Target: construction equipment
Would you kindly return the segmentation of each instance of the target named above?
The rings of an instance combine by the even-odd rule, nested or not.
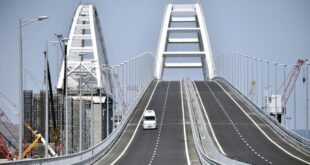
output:
[[[8,143],[15,148],[17,147],[15,147],[17,144],[18,138],[16,133],[18,132],[15,126],[14,125],[2,109],[0,107],[0,121],[1,123],[5,128],[9,134],[10,137],[6,137],[2,132],[0,135],[0,153],[9,160],[13,160],[13,157],[8,148]],[[0,98],[1,102],[5,104],[6,107],[12,110],[16,114],[14,115],[18,115],[17,108],[11,101],[2,94],[0,92]]]
[[[52,85],[50,69],[49,64],[48,58],[47,60],[47,77],[44,77],[48,79],[48,86],[49,90],[46,92],[49,92],[48,97],[49,97],[49,101],[51,105],[51,113],[53,124],[53,126],[51,130],[52,134],[51,140],[55,143],[56,147],[58,146],[59,142],[59,135],[58,130],[56,124],[56,119],[54,104],[53,96]],[[45,58],[47,58],[47,57],[46,53],[48,52],[44,51]]]
[[[293,89],[300,72],[302,65],[308,60],[299,59],[298,60],[295,65],[294,65],[287,78],[288,82],[287,84],[283,83],[279,89],[278,92],[279,94],[282,91],[284,91],[282,96],[281,99],[281,103],[282,107],[286,107],[286,104]]]
[[[16,132],[18,132],[13,124],[7,116],[2,110],[1,108],[0,111],[0,121],[9,133],[10,135],[16,143],[18,140],[18,139],[16,135]]]
[[[283,114],[285,114],[286,109],[286,105],[290,95],[295,85],[296,81],[298,77],[302,66],[307,60],[299,59],[298,60],[294,65],[292,69],[288,75],[285,82],[282,84],[277,92],[278,94],[265,96],[265,100],[267,104],[267,112],[269,112],[269,114],[276,117],[279,123],[281,123],[281,119]],[[279,93],[283,92],[281,96]]]
[[[8,139],[6,139],[4,135],[0,132],[0,154],[1,154],[8,160],[13,160],[13,157],[8,148],[8,144],[5,142],[9,142]]]
[[[35,139],[22,154],[23,158],[26,157],[37,144],[40,140],[44,145],[46,142],[44,138],[43,138],[41,134],[37,134],[37,131],[34,131],[29,124],[25,123],[24,125],[30,130],[35,137]],[[57,156],[57,155],[54,150],[49,146],[51,145],[48,145],[48,150],[50,155],[53,157]]]
[[[14,140],[18,141],[18,138],[16,132],[18,132],[16,128],[8,117],[2,109],[0,107],[0,121],[7,130]],[[2,94],[0,92],[0,101],[5,104],[6,107],[13,111],[13,113],[17,116],[18,114],[17,107],[7,98]]]
[[[5,96],[1,93],[0,94],[0,101],[6,105],[4,106],[6,106],[11,110],[12,110],[15,115],[16,115],[20,114],[18,113],[18,109],[16,105]]]

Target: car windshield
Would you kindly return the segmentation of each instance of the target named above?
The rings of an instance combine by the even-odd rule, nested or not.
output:
[[[155,120],[155,117],[153,116],[145,116],[144,119],[145,120],[149,121],[150,120]]]

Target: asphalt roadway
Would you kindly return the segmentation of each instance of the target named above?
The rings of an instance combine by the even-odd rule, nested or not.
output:
[[[188,114],[184,93],[178,81],[170,82],[166,81],[154,82],[149,87],[119,139],[109,152],[95,164],[140,165],[163,165],[167,164],[171,165],[194,164],[200,164],[195,149],[190,128]],[[208,128],[212,127],[214,131],[213,139],[215,143],[222,152],[227,157],[251,164],[290,164],[309,164],[310,160],[310,156],[295,148],[283,139],[264,121],[235,94],[230,90],[226,84],[220,82],[210,81],[205,82],[201,81],[195,82],[204,108],[206,122],[208,117],[210,121],[206,123]],[[157,130],[143,130],[141,119],[144,109],[151,109],[155,110],[157,118]],[[210,131],[209,135],[213,135]]]
[[[169,165],[181,165],[190,163],[193,164],[200,164],[196,154],[190,130],[187,110],[182,112],[182,104],[181,87],[179,81],[160,81],[157,86],[153,83],[146,93],[144,97],[119,139],[109,152],[109,153],[99,160],[96,164],[106,164],[129,165]],[[141,118],[144,109],[148,109],[155,110],[157,119],[157,130],[143,130]],[[184,125],[185,122],[187,130],[185,132]],[[155,92],[151,92],[153,88]],[[186,154],[188,149],[189,154]]]
[[[310,160],[309,156],[290,145],[277,134],[273,131],[271,127],[256,114],[239,98],[232,92],[229,89],[224,83],[219,83],[212,81],[205,82],[201,81],[194,82],[198,90],[206,112],[210,121],[207,125],[213,128],[215,137],[213,135],[214,142],[218,141],[218,149],[222,148],[223,154],[233,159],[252,164],[277,164],[282,165],[286,164],[290,165],[297,164],[307,164]],[[277,146],[278,144],[282,149]],[[255,121],[255,125],[253,121]]]

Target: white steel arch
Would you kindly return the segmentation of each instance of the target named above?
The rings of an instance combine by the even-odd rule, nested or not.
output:
[[[163,19],[162,26],[157,51],[156,67],[155,72],[155,77],[158,79],[162,79],[163,73],[165,68],[202,68],[203,72],[204,80],[211,79],[215,76],[215,67],[213,57],[206,25],[205,20],[202,9],[200,4],[168,4]],[[168,50],[171,44],[183,46],[183,50],[184,49],[184,45],[189,44],[193,45],[197,44],[200,50],[185,50],[180,51]],[[183,62],[172,63],[166,62],[167,58],[173,59],[174,58],[184,58]],[[194,58],[200,57],[200,62],[185,62],[186,58]],[[180,35],[173,35],[176,34],[188,34],[181,38]]]
[[[79,85],[82,80],[82,86],[83,90],[87,90],[104,88],[110,92],[111,81],[109,71],[106,69],[102,68],[102,66],[108,67],[109,65],[108,59],[105,47],[101,29],[99,19],[95,7],[92,5],[80,5],[77,9],[75,14],[73,18],[72,25],[70,30],[66,53],[67,59],[67,83],[68,91],[79,91]],[[63,88],[64,70],[64,60],[62,66],[59,77],[57,88],[59,89]]]

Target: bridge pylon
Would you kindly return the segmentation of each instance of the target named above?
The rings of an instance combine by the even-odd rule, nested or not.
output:
[[[67,61],[66,73],[67,79],[67,87],[70,95],[74,95],[74,91],[79,91],[81,85],[83,91],[98,89],[103,88],[110,91],[111,81],[111,76],[109,71],[101,66],[109,66],[108,59],[103,38],[99,20],[98,15],[96,9],[93,5],[80,5],[77,9],[73,19],[69,35],[69,38],[66,51]],[[62,89],[64,81],[64,61],[63,61],[58,81],[57,89]]]
[[[163,74],[165,68],[202,68],[203,74],[205,80],[213,78],[215,75],[215,67],[214,63],[205,20],[202,9],[200,4],[170,4],[166,6],[166,11],[163,18],[162,27],[159,40],[157,51],[157,55],[155,75],[156,79],[162,79]],[[182,62],[176,62],[170,63],[174,59],[179,59],[182,58]],[[198,59],[199,62],[186,62],[194,58]]]

